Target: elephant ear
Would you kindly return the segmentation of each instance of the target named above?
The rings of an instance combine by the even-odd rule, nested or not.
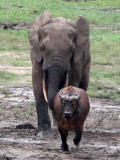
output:
[[[36,61],[40,63],[42,59],[42,55],[39,48],[39,44],[38,31],[39,30],[45,25],[51,21],[52,17],[51,13],[50,12],[46,12],[44,13],[37,18],[34,23],[30,31],[29,35],[30,49],[30,53],[33,58],[35,58]]]
[[[90,49],[89,34],[89,23],[87,19],[84,17],[82,16],[81,15],[76,23],[76,30],[77,28],[76,34],[75,51],[74,60],[75,64],[79,65],[77,66],[78,68],[82,66],[78,66],[81,65],[84,67],[85,64],[88,59],[89,56],[90,58]]]

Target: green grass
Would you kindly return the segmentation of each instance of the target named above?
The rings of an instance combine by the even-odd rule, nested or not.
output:
[[[4,107],[3,109],[1,105],[0,110],[1,115],[3,111],[3,115],[4,113]]]
[[[18,114],[24,115],[28,115],[33,116],[34,114],[34,112],[32,111],[26,111],[22,112],[24,111],[21,112],[20,110],[16,109],[15,113]]]
[[[14,30],[7,29],[9,30],[0,29],[0,51],[15,51],[19,52],[20,50],[20,52],[24,51],[25,52],[26,50],[26,53],[29,49],[28,32],[28,30],[22,30],[18,31]]]
[[[120,26],[120,11],[116,10],[117,9],[115,8],[120,9],[120,1],[118,0],[113,0],[115,1],[109,0],[102,1],[100,0],[89,0],[86,2],[82,1],[80,2],[71,1],[67,2],[63,0],[43,0],[45,1],[40,0],[36,0],[32,1],[28,0],[16,0],[18,1],[12,0],[1,0],[0,7],[0,23],[5,24],[14,24],[19,23],[17,24],[23,23],[28,24],[32,24],[35,18],[45,11],[48,11],[52,13],[53,17],[55,17],[62,16],[66,18],[70,18],[76,20],[80,14],[81,14],[87,17],[91,24],[102,25],[113,25]],[[108,9],[110,10],[105,10]]]
[[[120,44],[119,46],[120,42],[120,33],[115,33],[110,30],[101,30],[91,29],[90,37],[91,41],[91,46],[92,60],[93,68],[96,64],[101,65],[108,65],[112,67],[112,66],[114,67],[115,65],[116,69],[119,69],[120,61],[118,59],[120,55]]]
[[[0,24],[9,25],[18,24],[22,23],[28,25],[32,25],[35,19],[43,12],[48,11],[52,13],[53,17],[61,16],[65,18],[69,18],[77,21],[79,15],[83,15],[89,20],[90,24],[91,53],[92,57],[91,67],[90,82],[88,92],[89,97],[105,98],[114,99],[120,101],[120,40],[120,0],[89,0],[86,2],[82,1],[76,2],[74,0],[69,2],[62,0],[36,0],[32,1],[28,0],[0,0]],[[3,54],[0,58],[0,65],[25,66],[30,66],[31,64],[29,54],[29,46],[28,35],[29,29],[19,30],[13,30],[9,29],[5,30],[0,28],[0,52],[10,52],[17,53],[12,56],[7,56]],[[3,71],[0,71],[0,84],[11,84],[16,83],[17,80],[24,79],[28,76],[28,73],[21,76],[11,73]],[[26,82],[28,84],[28,78]],[[25,53],[21,55],[20,53]]]
[[[0,71],[0,84],[8,84],[12,81],[14,81],[18,79],[20,77],[16,74],[14,74],[10,72],[4,71]]]
[[[120,95],[119,97],[120,93],[120,90],[119,90],[116,88],[109,86],[108,88],[106,83],[105,85],[99,81],[95,80],[97,81],[90,82],[88,93],[89,96],[93,98],[100,98],[107,99],[105,98],[110,99],[116,100],[120,102]]]
[[[12,57],[12,56],[8,58],[6,55],[4,55],[0,58],[0,62],[5,65],[6,64],[14,66],[31,66],[30,57],[28,53],[25,53],[27,54],[23,57]]]
[[[3,95],[9,96],[11,93],[12,92],[8,89],[2,88],[0,88],[0,94],[5,94]]]
[[[91,29],[91,49],[92,59],[91,68],[90,83],[88,93],[90,97],[105,98],[115,99],[120,101],[120,57],[120,33],[115,33],[111,31],[113,30],[103,30]]]

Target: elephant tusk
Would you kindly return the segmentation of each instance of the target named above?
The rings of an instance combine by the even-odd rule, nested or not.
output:
[[[46,102],[48,103],[48,101],[47,97],[45,84],[45,80],[43,78],[43,91],[44,97]]]
[[[63,88],[68,87],[68,80],[69,74],[67,73],[66,77],[66,81],[64,86],[65,87]]]

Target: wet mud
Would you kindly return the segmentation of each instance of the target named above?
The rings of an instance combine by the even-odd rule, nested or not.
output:
[[[90,99],[91,109],[85,124],[84,128],[84,132],[79,148],[76,148],[73,143],[74,132],[69,132],[68,143],[70,151],[68,152],[64,152],[60,150],[61,142],[60,136],[58,130],[52,124],[51,137],[47,138],[42,139],[42,138],[36,136],[37,132],[37,122],[35,106],[34,99],[32,91],[32,88],[28,87],[2,86],[0,87],[2,88],[10,90],[10,95],[0,94],[0,160],[44,160],[42,159],[49,160],[63,160],[67,159],[72,160],[81,160],[85,159],[98,160],[120,160],[120,103],[116,101],[99,99]],[[52,122],[53,122],[50,110],[49,113]]]

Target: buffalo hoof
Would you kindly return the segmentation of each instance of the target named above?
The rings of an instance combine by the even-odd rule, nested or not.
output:
[[[51,137],[51,129],[46,129],[48,130],[44,130],[38,131],[37,136],[38,136],[42,138],[47,137],[45,138],[50,137]]]
[[[79,143],[74,137],[73,141],[75,146],[78,147],[79,145]]]
[[[61,148],[61,150],[65,151],[69,151],[68,145],[63,145],[62,143]]]

